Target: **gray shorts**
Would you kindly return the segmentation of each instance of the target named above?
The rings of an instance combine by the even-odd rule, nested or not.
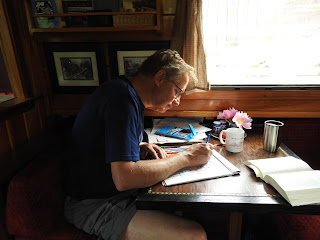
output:
[[[116,240],[125,229],[136,212],[135,202],[137,190],[130,190],[113,197],[104,199],[93,199],[77,200],[70,197],[66,198],[64,206],[64,213],[66,220],[74,225],[78,228],[81,229],[90,234],[96,235],[99,240]]]

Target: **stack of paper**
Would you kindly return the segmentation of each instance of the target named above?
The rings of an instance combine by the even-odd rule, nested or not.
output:
[[[153,128],[145,129],[145,131],[147,134],[149,139],[149,143],[156,143],[160,144],[171,143],[180,143],[187,142],[186,140],[174,138],[175,137],[169,137],[161,136],[157,134],[155,134],[156,131],[163,127],[168,126],[176,127],[189,128],[189,124],[191,124],[196,132],[198,132],[198,134],[192,139],[188,142],[203,142],[206,138],[207,136],[205,132],[213,130],[209,128],[201,125],[200,124],[202,118],[186,118],[172,117],[174,118],[155,119],[153,123]]]
[[[240,174],[240,170],[215,150],[213,150],[212,153],[213,154],[209,160],[205,165],[194,168],[186,168],[179,171],[170,177],[164,180],[162,183],[165,186],[170,186],[178,184],[198,181],[202,180],[211,179],[230,176]]]

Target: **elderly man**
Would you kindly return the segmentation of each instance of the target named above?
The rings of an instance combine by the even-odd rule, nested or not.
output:
[[[162,113],[179,104],[181,95],[185,90],[188,84],[196,80],[193,68],[184,62],[184,61],[176,51],[167,49],[158,51],[146,60],[132,79],[128,80],[118,79],[109,81],[99,87],[93,94],[78,114],[72,131],[73,155],[68,162],[67,186],[66,190],[68,195],[65,202],[65,216],[68,221],[88,233],[96,235],[100,239],[206,239],[206,234],[201,225],[196,222],[168,213],[157,211],[135,210],[135,200],[137,189],[153,185],[167,178],[182,168],[199,166],[207,163],[214,145],[204,143],[192,145],[188,150],[169,157],[158,145],[142,142],[144,109],[148,108]],[[153,160],[146,160],[147,153],[152,156]]]

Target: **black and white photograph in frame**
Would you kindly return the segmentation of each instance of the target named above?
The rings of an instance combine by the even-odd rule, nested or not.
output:
[[[99,78],[97,65],[96,52],[54,52],[53,54],[59,86],[99,86]]]
[[[145,60],[151,55],[157,51],[155,50],[146,50],[144,51],[117,51],[117,55],[118,65],[119,76],[123,75],[129,78],[133,77],[134,75]]]

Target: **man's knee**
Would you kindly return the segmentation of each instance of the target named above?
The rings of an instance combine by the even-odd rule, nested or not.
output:
[[[199,223],[195,222],[193,222],[193,224],[192,228],[188,228],[188,232],[187,230],[186,233],[188,236],[186,236],[186,239],[199,240],[205,240],[207,239],[207,235],[204,229]]]

